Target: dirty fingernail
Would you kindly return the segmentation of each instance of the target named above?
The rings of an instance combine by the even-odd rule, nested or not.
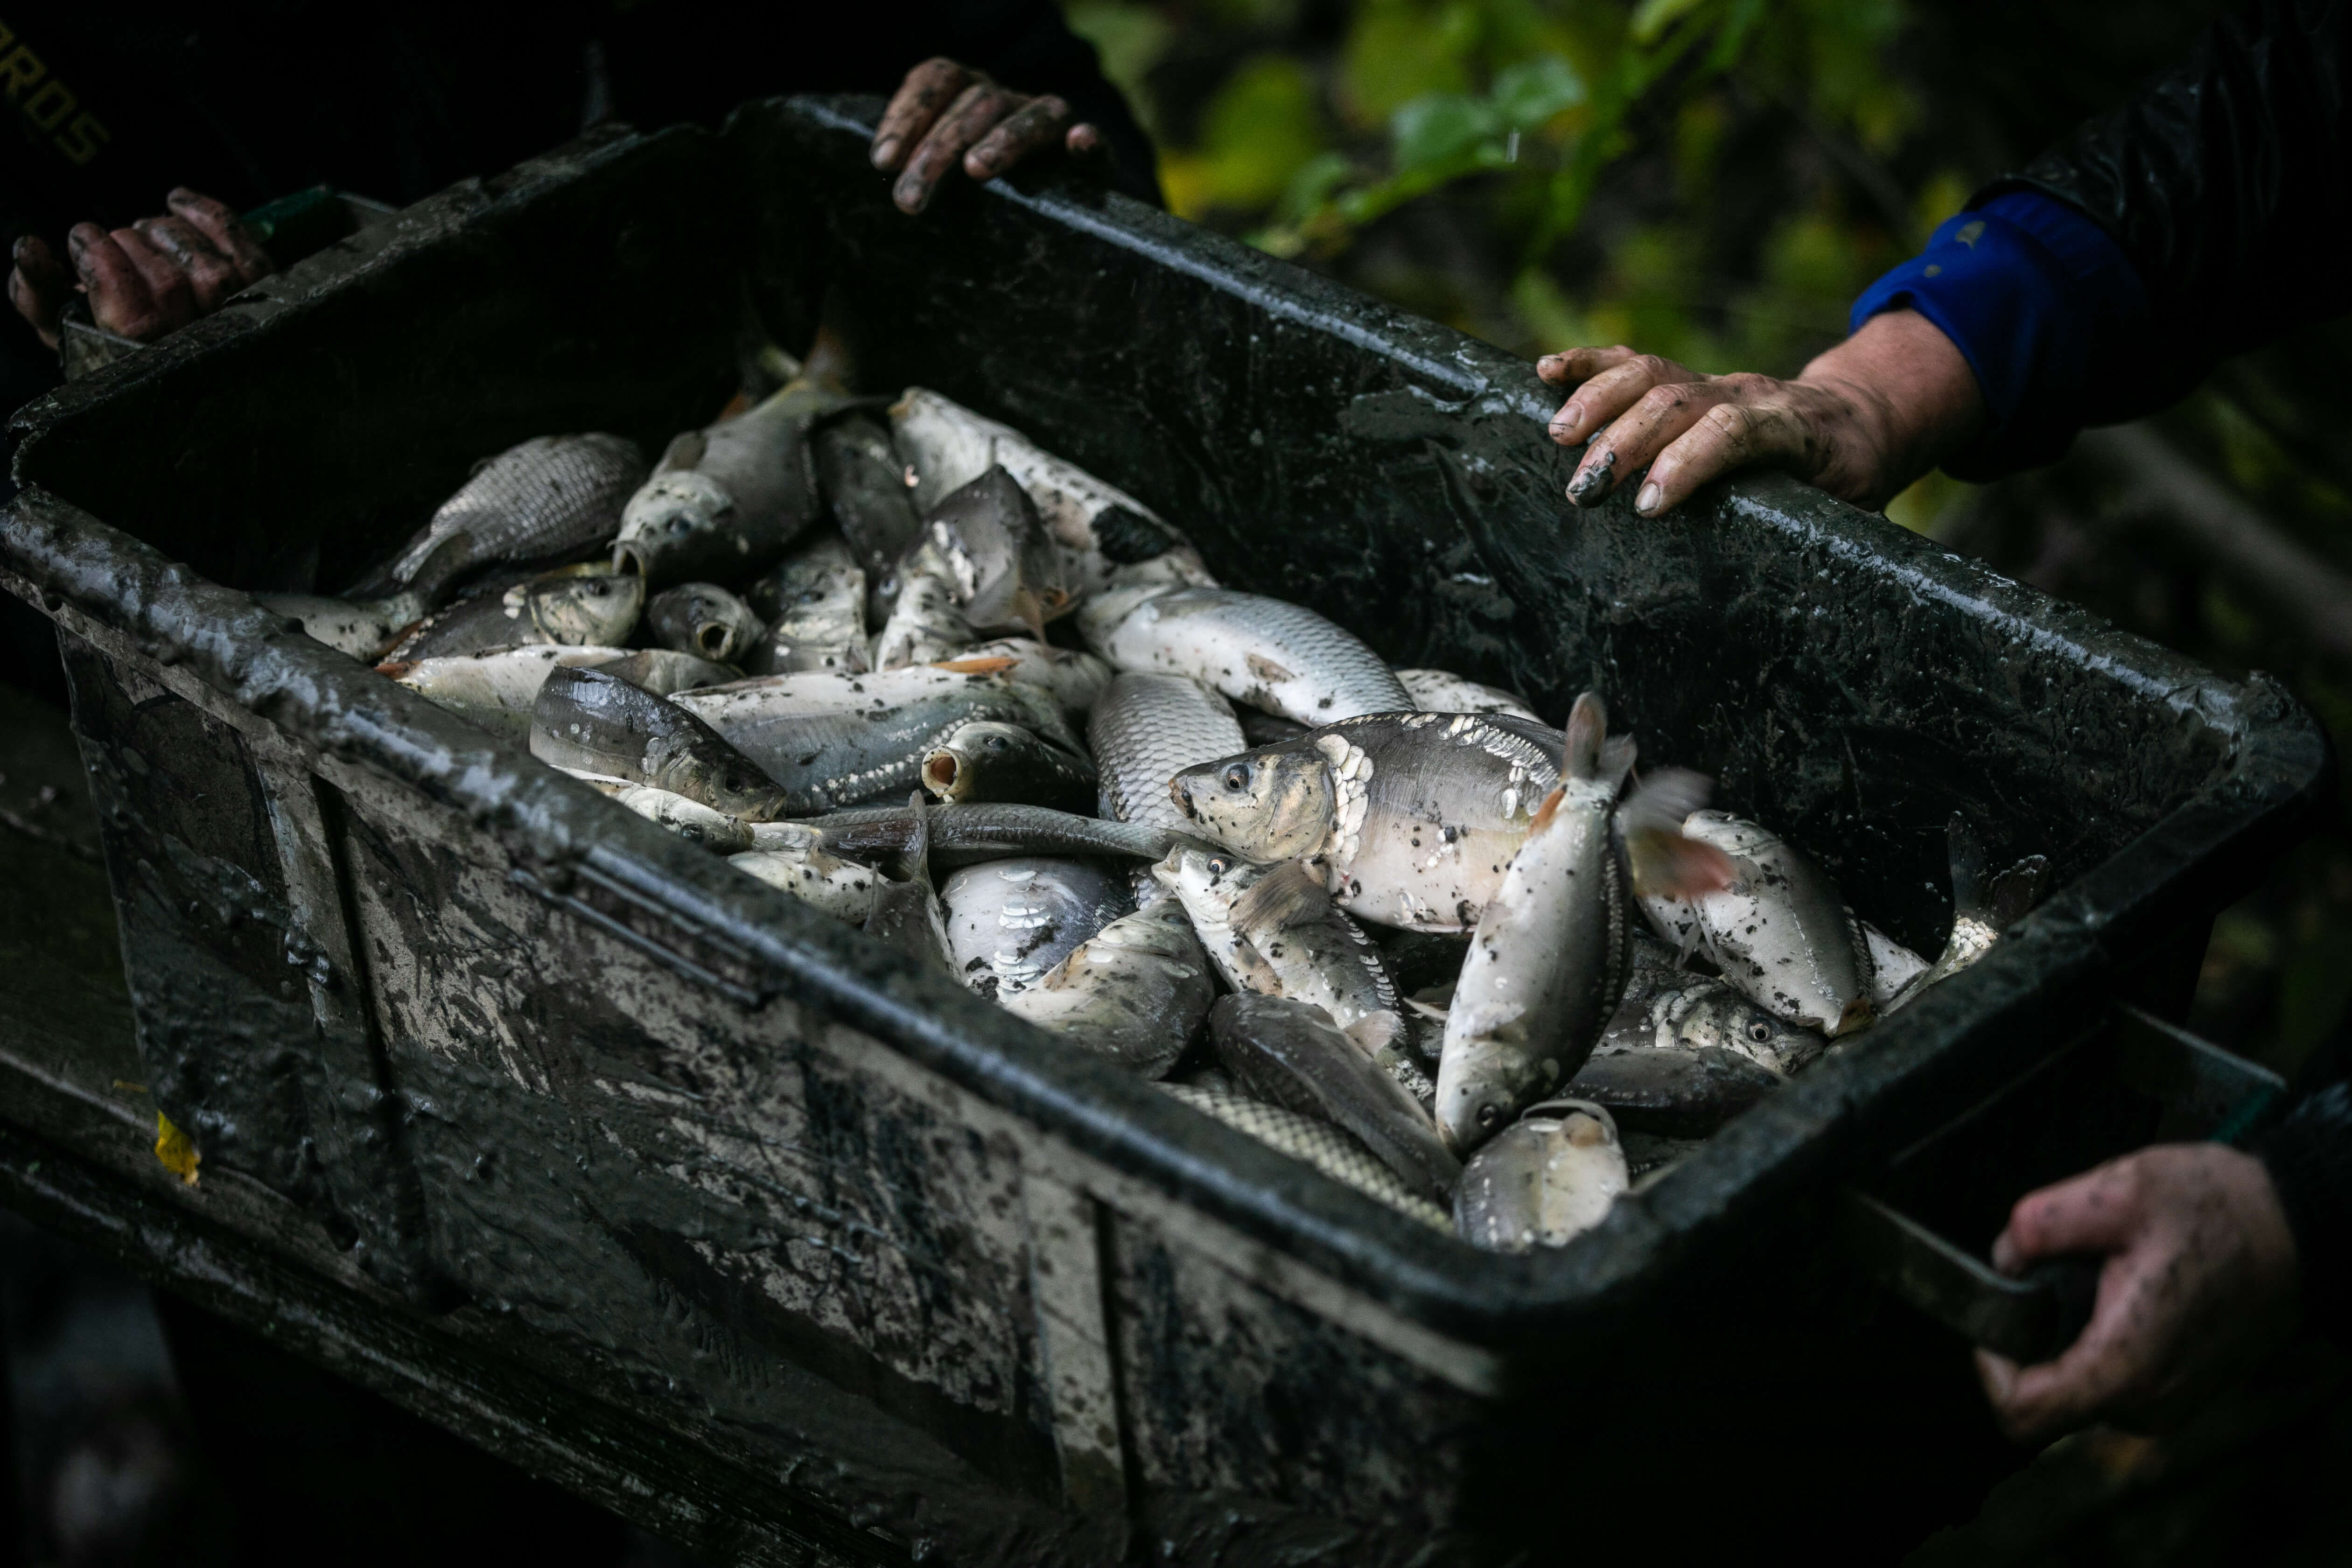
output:
[[[887,166],[894,158],[899,147],[899,141],[894,137],[877,141],[871,151],[872,161],[877,167]]]
[[[1653,482],[1644,485],[1637,496],[1634,510],[1639,513],[1646,516],[1654,512],[1662,499],[1662,490],[1658,484]]]

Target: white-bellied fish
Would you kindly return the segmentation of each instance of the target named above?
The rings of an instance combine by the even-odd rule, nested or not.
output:
[[[1589,1101],[1563,1098],[1531,1107],[1519,1120],[1496,1135],[1466,1163],[1453,1207],[1458,1232],[1470,1244],[1487,1251],[1518,1252],[1560,1246],[1601,1222],[1630,1184],[1627,1163],[1615,1124],[1606,1110]]]
[[[1007,1010],[1108,1058],[1145,1078],[1160,1078],[1177,1061],[1198,1029],[1217,993],[1212,970],[1180,902],[1169,899],[1108,923],[1030,986],[998,999]]]
[[[1578,698],[1568,722],[1561,782],[1542,801],[1492,898],[1485,903],[1450,1003],[1436,1090],[1436,1121],[1451,1148],[1465,1154],[1497,1132],[1525,1108],[1559,1091],[1581,1066],[1619,1001],[1629,963],[1626,902],[1612,826],[1615,800],[1634,759],[1630,741],[1611,741],[1601,699],[1590,691]]]
[[[1100,816],[1186,834],[1197,831],[1171,795],[1171,781],[1186,768],[1239,747],[1241,730],[1224,699],[1196,682],[1178,677],[1128,673],[1115,677],[1089,713],[1088,742],[1098,771]]]
[[[378,667],[379,672],[488,730],[516,739],[528,739],[533,705],[549,672],[557,668],[594,668],[628,657],[625,648],[537,644],[406,662],[389,662]]]
[[[1227,852],[1181,847],[1152,869],[1155,878],[1181,898],[1207,952],[1234,989],[1306,1002],[1322,1007],[1369,1057],[1398,1042],[1404,1031],[1398,999],[1377,947],[1333,902],[1322,885],[1296,861],[1252,865]]]
[[[967,646],[934,667],[963,673],[999,673],[1014,681],[1035,686],[1051,692],[1067,713],[1081,714],[1089,712],[1115,675],[1106,660],[1083,650],[1065,648],[1023,637],[992,639]]]
[[[1023,803],[1078,813],[1091,809],[1097,797],[1097,769],[1088,758],[1054,745],[1021,725],[976,719],[958,725],[923,756],[920,775],[924,785],[943,802],[978,804],[991,802]]]
[[[1042,640],[1044,623],[1069,610],[1075,598],[1052,541],[1025,491],[1001,465],[993,467],[949,494],[929,510],[924,521],[929,548],[943,567],[968,625],[982,633],[1024,630]]]
[[[620,647],[628,643],[645,603],[643,582],[612,574],[602,563],[586,563],[542,574],[501,588],[495,586],[460,599],[409,628],[385,655],[385,662],[406,662],[531,644]]]
[[[873,914],[876,887],[884,879],[871,868],[837,857],[814,834],[783,837],[755,830],[755,848],[728,857],[730,865],[839,921],[863,925]],[[787,825],[759,825],[761,830]]]
[[[613,551],[614,568],[643,576],[652,589],[697,579],[741,580],[768,567],[821,510],[807,437],[813,423],[847,405],[846,395],[816,378],[797,379],[740,416],[673,439],[649,479],[627,500]]]
[[[1986,854],[1977,835],[1963,816],[1956,813],[1947,826],[1955,912],[1951,931],[1936,961],[1907,980],[1885,1007],[1888,1011],[1908,1005],[1934,984],[1974,964],[2001,939],[2001,931],[2029,912],[2040,898],[2050,863],[2041,855],[2025,858],[1996,877],[1988,878]]]
[[[1125,878],[1092,862],[1041,857],[1019,857],[989,861],[953,872],[940,886],[953,967],[965,984],[982,994],[999,1000],[1033,986],[1082,942],[1132,910]]]
[[[1421,668],[1401,668],[1393,672],[1417,709],[1426,711],[1500,714],[1541,723],[1539,717],[1515,694],[1442,670]]]
[[[885,623],[874,637],[869,655],[870,668],[882,672],[958,658],[978,637],[963,612],[950,566],[933,543],[926,538],[898,563],[894,575],[898,588]]]
[[[633,812],[693,843],[724,855],[751,851],[756,844],[751,825],[675,792],[635,783],[627,779],[566,767],[559,769],[612,798]]]
[[[1415,703],[1386,664],[1360,639],[1316,612],[1286,601],[1221,588],[1181,588],[1146,598],[1093,646],[1122,670],[1145,671],[1192,678],[1238,701],[1305,724],[1322,725],[1358,715],[1412,710]]]
[[[428,614],[432,602],[422,593],[405,592],[377,599],[357,600],[294,594],[257,594],[253,596],[265,608],[295,620],[303,635],[369,664],[376,663],[407,628]]]
[[[856,673],[867,669],[871,654],[866,619],[867,574],[854,558],[851,548],[841,537],[828,532],[794,553],[764,580],[751,607],[772,618],[764,637],[746,661],[752,674],[776,674],[812,670]]]
[[[1173,783],[1183,826],[1254,860],[1311,860],[1341,906],[1361,920],[1418,931],[1465,931],[1474,928],[1525,837],[1536,808],[1559,783],[1558,753],[1485,716],[1417,713],[1379,715],[1340,721],[1282,742],[1188,768]]]
[[[664,648],[627,650],[609,662],[592,666],[659,697],[667,697],[679,692],[730,683],[743,679],[742,670],[680,651]]]

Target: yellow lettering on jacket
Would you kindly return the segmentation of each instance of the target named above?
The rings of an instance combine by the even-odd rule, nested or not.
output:
[[[54,132],[77,105],[78,101],[74,94],[53,77],[22,107],[26,117],[43,132]]]
[[[110,135],[94,115],[85,111],[74,119],[65,134],[56,139],[54,144],[58,152],[78,167],[85,165],[110,141]]]
[[[4,58],[0,58],[0,88],[13,102],[19,100],[25,89],[40,80],[47,73],[47,68],[27,46],[20,45]]]

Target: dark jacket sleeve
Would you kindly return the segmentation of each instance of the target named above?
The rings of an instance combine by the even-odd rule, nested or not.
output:
[[[1918,308],[1953,337],[1976,371],[1990,415],[1982,438],[1946,466],[1961,478],[1983,479],[2055,458],[2082,427],[2137,418],[2176,403],[2224,358],[2352,307],[2352,275],[2339,247],[2352,215],[2352,124],[2347,124],[2345,72],[2352,0],[2250,0],[2210,26],[2190,57],[2116,112],[2088,124],[2021,171],[1988,184],[1919,258],[1889,274],[1856,302],[1854,325],[1881,309]]]
[[[2295,1239],[2306,1320],[2312,1327],[2340,1340],[2352,1332],[2352,1087],[2338,1082],[2307,1098],[2254,1147],[2272,1177]]]
[[[1094,122],[1108,143],[1118,188],[1155,205],[1162,205],[1152,144],[1118,88],[1103,76],[1095,46],[1069,29],[1059,6],[1047,0],[976,0],[957,7],[955,30],[964,41],[962,58],[1003,83],[1025,92],[1057,94],[1071,105],[1076,120]]]

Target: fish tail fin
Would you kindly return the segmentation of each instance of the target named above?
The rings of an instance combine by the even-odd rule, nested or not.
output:
[[[1591,781],[1601,776],[1602,750],[1607,738],[1606,707],[1597,693],[1588,690],[1576,699],[1566,724],[1561,771],[1562,778]]]
[[[472,564],[467,555],[472,544],[471,535],[462,532],[452,532],[410,561],[395,567],[399,588],[431,598],[438,597],[446,585]]]
[[[1622,788],[1632,772],[1639,752],[1635,738],[1631,733],[1608,737],[1600,747],[1598,757],[1598,776],[1614,790]]]
[[[1949,872],[1956,917],[1964,916],[1981,917],[1985,914],[1984,900],[1989,890],[1986,885],[1986,856],[1980,838],[1964,815],[1955,811],[1948,825]]]
[[[2004,929],[2029,912],[2040,901],[2050,868],[2047,857],[2036,855],[2024,858],[1992,879],[1987,900],[1987,921],[1996,929]]]
[[[1618,831],[1625,848],[1628,875],[1636,897],[1689,899],[1729,888],[1738,879],[1738,868],[1732,858],[1719,848],[1684,835],[1683,822],[1704,806],[1712,786],[1709,778],[1687,769],[1660,769],[1644,779],[1616,813]]]
[[[1827,1032],[1829,1037],[1834,1039],[1862,1031],[1876,1021],[1877,1012],[1874,1005],[1867,994],[1857,996],[1846,1005],[1837,1021]]]

